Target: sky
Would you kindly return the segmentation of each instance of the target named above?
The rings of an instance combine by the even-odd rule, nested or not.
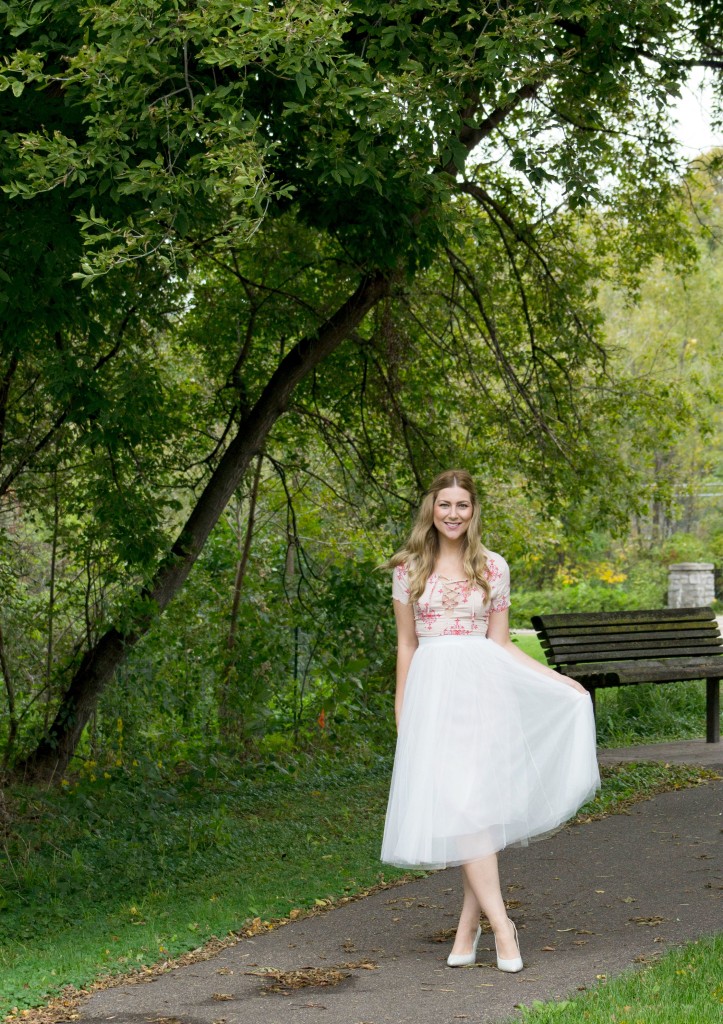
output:
[[[692,158],[701,152],[717,146],[723,147],[723,129],[714,130],[710,124],[712,117],[712,90],[706,84],[703,71],[696,68],[691,78],[691,85],[684,88],[676,110],[677,130],[676,134],[686,156]]]

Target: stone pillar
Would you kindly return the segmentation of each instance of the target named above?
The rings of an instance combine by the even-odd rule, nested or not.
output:
[[[668,569],[668,599],[667,604],[669,608],[700,607],[710,605],[715,598],[714,581],[714,565],[710,563],[694,563],[690,562],[670,565]]]

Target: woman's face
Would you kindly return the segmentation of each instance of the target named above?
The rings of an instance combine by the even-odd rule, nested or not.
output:
[[[460,487],[455,486],[440,490],[435,499],[433,512],[434,516],[434,525],[440,535],[451,540],[461,539],[467,532],[473,513],[473,505],[471,497],[468,491]]]

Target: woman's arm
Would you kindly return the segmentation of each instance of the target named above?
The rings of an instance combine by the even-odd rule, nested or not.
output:
[[[589,695],[588,691],[578,682],[539,662],[522,651],[512,642],[509,632],[509,610],[502,611],[490,612],[487,637],[507,650],[517,661],[538,672],[572,687],[581,693]]]
[[[398,728],[403,702],[405,685],[410,664],[413,656],[418,646],[413,609],[412,603],[405,604],[396,599],[393,601],[397,630],[396,693],[395,698],[395,717]]]

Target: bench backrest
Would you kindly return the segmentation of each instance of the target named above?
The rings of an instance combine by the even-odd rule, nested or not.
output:
[[[531,618],[549,662],[558,666],[637,659],[657,659],[723,655],[723,643],[713,609],[697,608],[536,615]]]

